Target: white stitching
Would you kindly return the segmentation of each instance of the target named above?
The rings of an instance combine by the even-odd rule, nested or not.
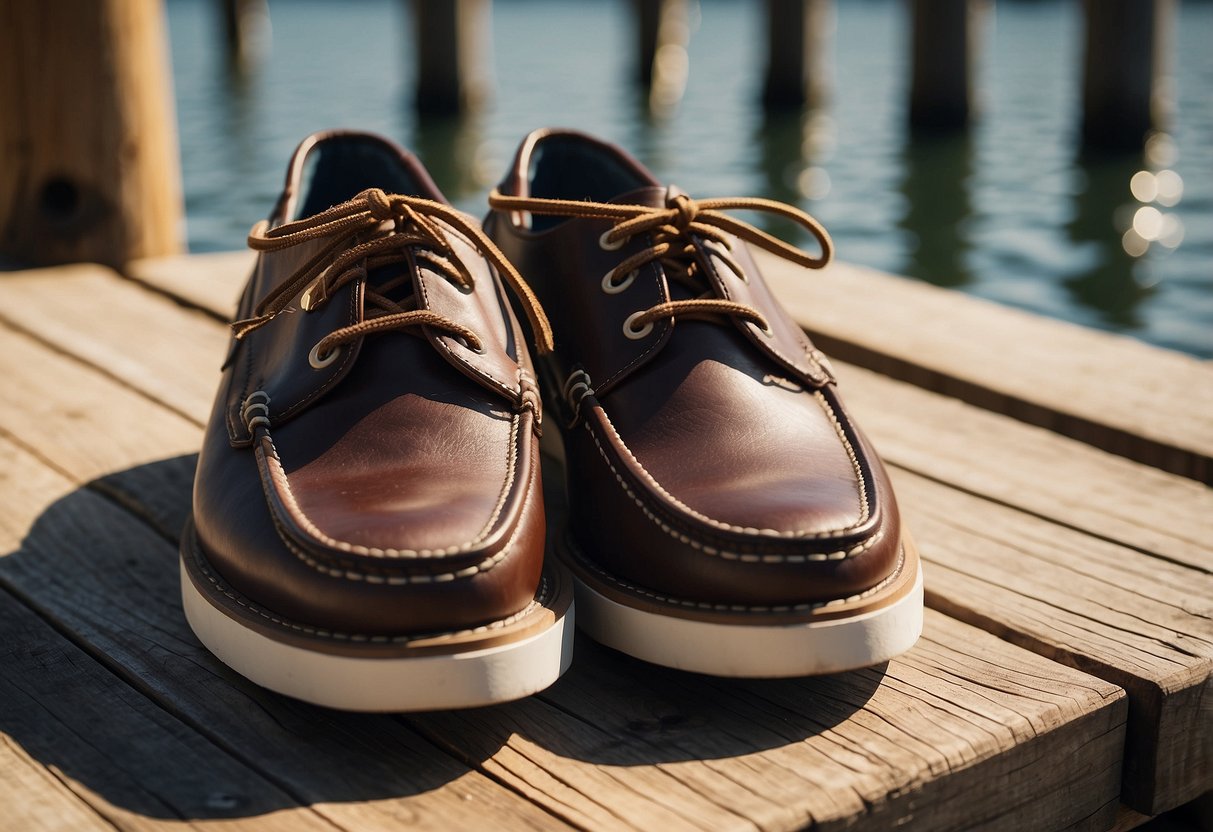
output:
[[[294,542],[275,512],[270,510],[269,515],[280,540],[302,563],[323,574],[352,581],[361,581],[371,584],[394,586],[413,584],[445,583],[487,572],[503,561],[510,553],[515,540],[523,530],[523,525],[520,521],[510,538],[496,554],[484,559],[477,564],[452,572],[416,575],[386,575],[355,571],[349,568],[335,568],[322,563],[306,552]],[[256,451],[264,456],[264,451],[259,447]]]
[[[457,546],[453,546],[442,549],[423,549],[419,550],[367,547],[333,539],[322,532],[299,507],[281,463],[279,454],[267,424],[265,434],[273,452],[273,457],[266,456],[267,462],[274,469],[271,473],[275,482],[281,481],[281,491],[294,520],[322,544],[355,555],[395,558],[426,558],[448,556],[470,551],[480,544],[491,530],[500,514],[517,475],[518,433],[519,414],[515,414],[511,420],[509,467],[505,485],[488,523],[475,539]]]
[[[758,563],[797,563],[841,560],[859,555],[871,548],[876,543],[877,537],[872,537],[851,549],[825,553],[808,553],[800,555],[758,554],[754,553],[740,554],[706,545],[682,533],[675,530],[650,510],[646,504],[638,497],[612,463],[587,420],[585,426],[604,460],[625,492],[650,520],[660,527],[663,531],[680,542],[706,554],[724,559]]]
[[[354,642],[406,644],[417,640],[448,640],[467,635],[476,634],[506,627],[531,614],[536,608],[544,606],[549,599],[548,593],[550,589],[547,578],[542,576],[534,599],[520,611],[505,618],[472,628],[452,632],[406,636],[377,636],[336,632],[301,625],[269,614],[246,601],[233,590],[226,588],[211,571],[208,564],[200,556],[195,542],[191,542],[195,563],[211,583],[214,589],[245,609],[281,627],[305,633],[315,637]]]
[[[825,601],[786,605],[754,606],[703,602],[674,598],[658,594],[616,578],[588,559],[566,534],[565,545],[575,552],[579,564],[589,569],[608,581],[626,590],[670,605],[724,612],[746,612],[779,613],[813,610],[831,606],[838,606],[864,599],[884,589],[902,574],[905,562],[904,549],[899,550],[899,559],[893,572],[876,585],[860,593],[842,598]]]
[[[677,507],[699,520],[715,527],[735,532],[777,537],[785,539],[826,539],[856,529],[868,520],[869,510],[866,485],[858,458],[828,402],[819,391],[814,391],[813,395],[825,411],[846,451],[855,473],[859,492],[860,515],[857,521],[851,525],[838,529],[811,533],[802,531],[784,532],[777,530],[737,526],[713,519],[694,510],[669,493],[633,455],[604,409],[600,409],[603,419],[627,454],[630,460],[643,474],[648,483]],[[610,461],[587,420],[585,424],[599,450],[619,480],[619,475]]]

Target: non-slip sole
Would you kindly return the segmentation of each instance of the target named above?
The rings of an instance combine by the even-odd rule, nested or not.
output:
[[[301,645],[298,638],[274,638],[264,627],[234,613],[228,598],[220,598],[205,574],[200,573],[191,533],[188,529],[180,563],[183,607],[190,627],[208,650],[239,674],[266,688],[314,704],[351,711],[384,712],[418,711],[475,707],[519,699],[548,687],[568,668],[573,654],[574,609],[569,592],[556,591],[546,607],[548,625],[517,640],[485,639],[486,646],[478,646],[475,638],[463,635],[452,650],[415,650],[402,646],[394,656],[391,648],[379,647],[361,656],[356,644],[348,652],[314,649]]]
[[[607,596],[576,571],[574,582],[579,627],[596,641],[645,661],[682,670],[725,677],[774,678],[829,674],[877,665],[909,650],[921,634],[923,618],[923,579],[916,553],[908,543],[913,560],[905,566],[914,570],[913,583],[886,604],[849,616],[790,622],[764,623],[762,615],[749,616],[750,620],[740,623],[735,615],[716,621],[704,616],[684,617]]]

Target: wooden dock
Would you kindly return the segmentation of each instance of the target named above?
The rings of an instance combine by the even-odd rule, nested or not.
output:
[[[928,611],[924,638],[913,651],[883,667],[822,678],[773,681],[718,680],[648,666],[579,638],[573,669],[550,690],[523,701],[479,710],[406,716],[346,714],[313,707],[261,690],[222,666],[193,637],[180,610],[176,543],[189,505],[195,458],[228,336],[225,326],[251,260],[237,253],[141,261],[120,273],[90,264],[0,274],[0,370],[7,381],[0,409],[0,829],[147,830],[216,824],[240,830],[583,829],[1124,830],[1213,788],[1213,488],[1213,364],[842,264],[815,275],[770,264],[770,276],[798,320],[835,356],[844,395],[887,461],[925,560]],[[559,506],[558,473],[548,472],[549,504]]]

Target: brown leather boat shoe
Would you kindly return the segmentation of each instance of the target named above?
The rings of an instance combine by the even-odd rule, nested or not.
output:
[[[556,351],[538,361],[545,401],[563,430],[570,511],[558,550],[575,575],[579,625],[608,646],[658,664],[717,675],[767,677],[826,673],[877,664],[912,647],[922,628],[922,586],[918,555],[899,521],[896,501],[881,463],[839,399],[830,366],[773,298],[748,249],[754,244],[807,267],[823,267],[832,254],[828,235],[812,218],[793,207],[759,199],[696,199],[657,182],[639,163],[613,146],[575,132],[543,130],[526,137],[505,180],[493,195],[485,230],[528,281],[553,320]],[[814,257],[722,212],[729,209],[770,211],[801,224],[814,235],[823,252]]]
[[[181,564],[184,608],[191,627],[209,650],[237,671],[265,687],[321,705],[371,711],[466,707],[514,699],[547,687],[567,668],[571,656],[572,586],[560,569],[543,563],[545,528],[538,449],[541,408],[529,356],[497,275],[513,283],[542,349],[551,344],[542,309],[473,219],[449,207],[417,160],[385,140],[364,134],[327,133],[304,140],[290,163],[285,190],[269,220],[254,227],[248,243],[261,253],[240,305],[233,340],[198,464],[192,520],[183,537]]]

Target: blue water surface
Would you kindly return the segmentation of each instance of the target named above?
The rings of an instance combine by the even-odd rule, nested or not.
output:
[[[1204,357],[1213,357],[1213,49],[1213,3],[1179,4],[1173,42],[1173,122],[1139,154],[1087,158],[1078,149],[1082,7],[1076,0],[998,1],[987,23],[979,65],[980,115],[970,132],[950,138],[913,140],[905,127],[908,37],[905,4],[896,0],[837,0],[830,49],[830,101],[815,113],[766,116],[757,98],[763,67],[761,2],[702,0],[693,14],[687,85],[678,107],[656,118],[633,83],[631,4],[623,0],[496,0],[492,6],[496,94],[489,110],[466,119],[419,119],[411,107],[414,74],[409,4],[400,0],[271,0],[272,50],[253,72],[237,76],[225,61],[217,3],[207,0],[169,0],[168,8],[190,248],[195,251],[238,249],[249,227],[269,210],[280,188],[286,161],[298,140],[316,129],[347,127],[383,132],[419,153],[453,203],[482,216],[486,192],[501,175],[520,137],[537,126],[578,127],[622,144],[661,177],[698,196],[766,195],[806,207],[828,225],[843,259],[914,277],[1040,313],[1129,335]]]

